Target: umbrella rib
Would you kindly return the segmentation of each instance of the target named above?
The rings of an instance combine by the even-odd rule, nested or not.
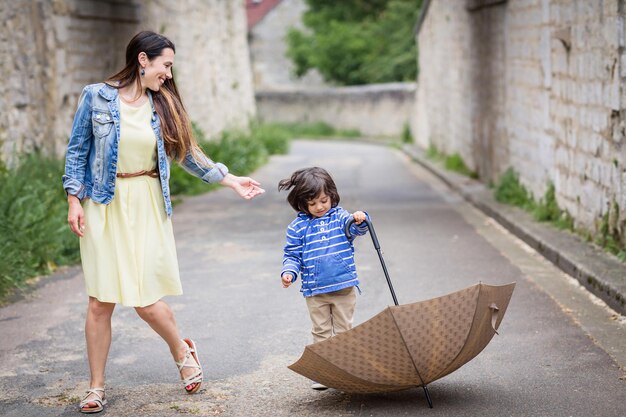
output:
[[[389,309],[394,323],[397,329],[401,339],[410,358],[418,377],[420,379],[421,385],[419,386],[425,386],[424,380],[422,378],[409,349],[407,344],[401,331],[396,321],[396,319],[393,313],[393,311],[390,306]]]

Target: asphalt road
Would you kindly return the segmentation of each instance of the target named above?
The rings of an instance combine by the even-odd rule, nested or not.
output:
[[[296,141],[289,155],[275,157],[254,175],[268,192],[254,201],[244,201],[225,189],[189,199],[174,208],[174,226],[185,295],[165,299],[173,308],[184,336],[196,340],[206,379],[200,394],[189,396],[184,393],[168,348],[130,308],[118,307],[114,315],[113,342],[107,373],[107,408],[102,415],[121,416],[511,416],[626,416],[626,384],[623,366],[626,353],[625,321],[491,220],[469,206],[437,180],[395,150],[378,145],[344,142]],[[422,389],[375,395],[351,395],[332,390],[321,392],[311,390],[309,381],[287,369],[311,340],[308,315],[297,285],[283,290],[279,278],[285,227],[296,215],[286,202],[286,194],[276,192],[277,182],[299,168],[314,165],[325,167],[335,178],[344,209],[367,211],[372,218],[400,304],[437,297],[482,282],[490,284],[518,283],[498,334],[480,355],[457,371],[428,386],[435,408],[428,409]],[[83,334],[86,300],[80,268],[74,266],[41,281],[37,289],[22,300],[0,309],[0,416],[77,416],[77,402],[89,383]],[[393,303],[369,236],[357,238],[356,261],[362,284],[354,323],[359,324]]]

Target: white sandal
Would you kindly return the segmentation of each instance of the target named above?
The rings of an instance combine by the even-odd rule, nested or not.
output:
[[[199,369],[196,373],[186,378],[184,378],[182,382],[186,392],[192,394],[198,391],[203,380],[202,369],[198,356],[197,348],[194,342],[190,339],[181,339],[188,346],[186,350],[185,357],[182,362],[175,362],[180,373],[185,367]],[[197,364],[187,364],[191,357],[195,360]],[[196,384],[191,390],[187,390],[186,386]]]
[[[97,413],[103,411],[104,407],[107,403],[107,400],[103,398],[105,393],[105,389],[97,387],[98,388],[91,388],[85,392],[86,394],[81,401],[79,406],[81,413]],[[98,406],[95,407],[83,408],[90,403],[94,403]],[[87,399],[88,397],[93,394],[96,398]],[[102,392],[102,395],[101,395],[97,392]]]

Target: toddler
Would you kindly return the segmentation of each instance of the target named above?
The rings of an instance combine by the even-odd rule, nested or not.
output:
[[[298,170],[289,178],[280,180],[278,190],[290,190],[287,200],[298,214],[287,228],[281,277],[284,289],[288,287],[301,275],[301,291],[306,301],[312,324],[312,333],[314,342],[322,341],[351,328],[356,301],[355,287],[359,286],[354,259],[354,249],[352,241],[356,235],[364,235],[367,231],[367,226],[363,221],[369,218],[365,212],[357,211],[352,214],[338,206],[340,199],[335,183],[326,170],[315,167]],[[348,239],[344,232],[344,226],[352,217],[356,222],[349,228],[353,239]],[[327,389],[322,384],[314,383],[312,389]]]

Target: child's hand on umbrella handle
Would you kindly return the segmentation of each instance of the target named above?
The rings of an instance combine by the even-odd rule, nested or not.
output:
[[[288,288],[292,283],[293,278],[292,274],[288,273],[286,273],[282,275],[282,282],[283,288]]]
[[[360,211],[357,211],[352,214],[356,224],[360,224],[364,221],[366,220],[366,216],[364,212]]]

